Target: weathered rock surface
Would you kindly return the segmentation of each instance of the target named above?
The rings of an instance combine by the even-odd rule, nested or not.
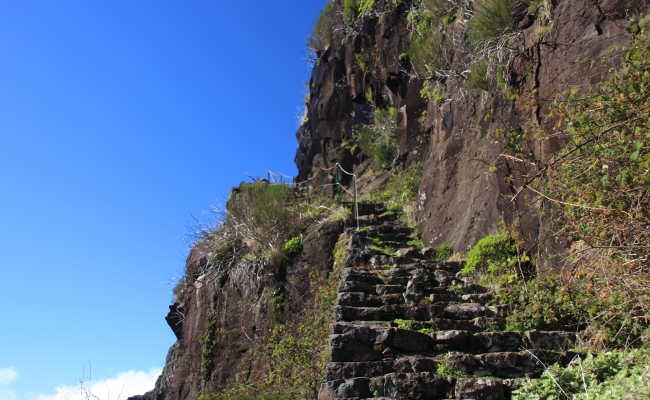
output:
[[[521,231],[529,252],[546,261],[545,254],[563,251],[564,241],[553,236],[533,197],[525,191],[512,203],[508,198],[520,185],[528,167],[499,157],[504,152],[508,135],[520,131],[552,133],[554,121],[548,117],[550,102],[567,89],[597,83],[607,74],[607,67],[580,61],[603,59],[611,46],[627,42],[630,18],[648,6],[648,0],[550,0],[553,7],[545,22],[528,14],[526,0],[514,12],[519,33],[517,45],[522,51],[512,65],[518,97],[508,101],[499,87],[469,91],[461,74],[439,81],[446,98],[441,102],[423,100],[419,93],[425,81],[411,73],[409,64],[399,56],[407,50],[411,35],[405,19],[413,0],[401,0],[400,6],[386,13],[364,17],[352,36],[341,30],[333,36],[332,45],[318,53],[310,81],[305,123],[298,129],[296,161],[299,181],[317,176],[321,170],[337,163],[360,174],[370,169],[367,157],[342,145],[353,138],[353,127],[369,122],[372,106],[398,108],[399,166],[418,161],[423,164],[423,178],[420,186],[419,229],[427,245],[447,242],[462,252],[484,235],[494,232],[501,220]],[[485,289],[456,279],[459,263],[423,264],[432,249],[416,252],[408,245],[397,246],[396,257],[367,250],[358,236],[349,261],[354,268],[342,282],[332,332],[340,361],[331,361],[321,398],[373,395],[375,399],[464,398],[507,397],[520,376],[537,376],[541,371],[536,361],[566,360],[572,355],[564,351],[572,337],[562,333],[532,332],[524,334],[497,334],[505,325],[500,310],[486,306],[491,296]],[[207,240],[195,246],[188,257],[186,285],[172,305],[167,320],[178,340],[169,350],[164,369],[154,391],[131,400],[195,400],[203,390],[219,388],[233,381],[244,366],[254,378],[261,366],[247,354],[251,340],[256,341],[272,323],[268,307],[277,284],[265,266],[241,265],[238,270],[209,272],[210,244]],[[331,266],[332,246],[342,227],[335,224],[312,231],[304,241],[304,258],[295,264],[307,263],[324,275]],[[285,319],[300,318],[310,280],[306,270],[292,266],[287,270]],[[378,222],[372,205],[362,205],[360,224],[391,242],[402,242],[411,232],[388,215]],[[560,139],[543,140],[529,132],[521,143],[539,162],[546,161],[562,147]],[[215,319],[226,334],[219,336],[209,357],[215,362],[210,374],[202,373],[203,339],[210,321]],[[445,353],[450,367],[474,377],[458,379],[435,374]],[[466,71],[466,55],[451,48],[452,69]],[[430,333],[404,333],[395,326],[394,319],[410,319],[412,329]],[[386,179],[386,174],[378,174],[361,192]],[[368,58],[363,72],[354,56],[361,53]],[[452,284],[463,288],[463,294],[448,290]],[[375,0],[380,10],[388,0]],[[467,47],[463,36],[456,48]],[[365,98],[369,87],[374,94],[372,99]]]
[[[421,162],[424,168],[420,191],[420,229],[426,242],[453,244],[458,251],[465,251],[479,239],[495,231],[502,220],[520,230],[532,254],[539,253],[545,261],[545,254],[563,250],[565,243],[551,235],[532,194],[524,191],[513,203],[508,198],[520,187],[528,166],[501,157],[511,135],[528,130],[521,145],[538,162],[547,161],[563,144],[559,138],[543,138],[534,132],[543,129],[547,135],[553,133],[554,120],[549,116],[549,106],[556,97],[574,87],[584,87],[601,81],[607,73],[607,66],[581,61],[603,59],[612,46],[625,44],[629,39],[630,18],[648,6],[648,0],[553,0],[549,15],[535,17],[526,11],[531,1],[521,1],[514,14],[519,34],[515,43],[519,54],[513,62],[511,75],[518,89],[516,99],[506,99],[501,88],[494,83],[486,90],[468,90],[464,72],[468,70],[468,46],[464,35],[447,35],[447,54],[450,61],[449,70],[458,72],[439,80],[445,98],[444,102],[421,99],[420,90],[426,81],[412,70],[409,61],[400,56],[407,51],[411,36],[406,17],[414,1],[403,0],[397,8],[383,6],[389,1],[375,0],[375,8],[385,11],[363,18],[354,35],[347,34],[345,28],[335,31],[331,46],[317,55],[310,83],[305,122],[296,133],[299,145],[295,158],[299,171],[298,180],[312,178],[337,163],[360,174],[368,169],[369,161],[362,153],[352,154],[342,143],[352,141],[354,128],[369,121],[373,107],[399,109],[397,133],[400,149],[400,163]],[[463,21],[457,20],[447,31],[462,31]],[[360,54],[367,59],[362,69],[357,60]],[[365,98],[369,87],[373,92],[373,98]],[[496,166],[496,172],[490,172],[490,166]]]

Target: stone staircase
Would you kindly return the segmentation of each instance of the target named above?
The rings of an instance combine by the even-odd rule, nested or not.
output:
[[[456,276],[464,264],[457,262],[433,262],[431,250],[420,250],[406,243],[412,239],[413,232],[399,221],[398,215],[377,204],[361,204],[360,211],[362,229],[358,232],[350,231],[349,255],[346,268],[342,271],[335,312],[336,320],[331,326],[331,351],[326,380],[320,391],[319,400],[340,399],[478,399],[495,400],[509,399],[512,391],[525,377],[539,377],[546,367],[556,362],[567,363],[577,354],[569,351],[576,339],[575,333],[563,331],[532,331],[520,332],[504,331],[506,307],[489,305],[492,296],[487,289]]]

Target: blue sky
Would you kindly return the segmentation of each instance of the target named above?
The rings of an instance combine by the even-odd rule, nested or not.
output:
[[[168,348],[175,339],[163,320],[171,297],[171,280],[182,272],[194,216],[224,201],[230,187],[251,176],[262,176],[269,169],[294,175],[295,133],[310,70],[305,43],[324,1],[281,0],[246,2],[211,0],[112,0],[29,0],[6,2],[0,15],[0,168],[0,302],[3,306],[0,330],[0,400],[32,400],[56,393],[56,386],[73,385],[91,371],[95,380],[148,373],[162,365]]]

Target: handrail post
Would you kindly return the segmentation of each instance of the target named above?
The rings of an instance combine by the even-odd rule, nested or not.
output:
[[[357,189],[357,178],[355,173],[351,173],[347,171],[337,162],[335,166],[337,178],[338,176],[339,170],[347,175],[352,176],[353,180],[353,193],[352,193],[354,204],[354,209],[353,211],[355,215],[357,232],[360,228],[359,219],[358,194]],[[336,182],[337,185],[341,185],[340,180]]]
[[[359,211],[358,202],[357,185],[357,181],[356,174],[353,174],[354,197],[354,203],[356,221],[357,229],[358,232],[360,228],[359,223]]]

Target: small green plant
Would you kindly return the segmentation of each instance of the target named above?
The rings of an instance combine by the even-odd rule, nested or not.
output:
[[[372,124],[363,126],[357,129],[354,136],[362,152],[371,157],[375,166],[385,169],[391,169],[395,167],[399,155],[398,146],[396,135],[397,119],[397,109],[393,108],[387,109],[375,109]]]
[[[252,183],[242,183],[239,188],[233,189],[230,198],[227,203],[227,211],[226,228],[236,231],[237,235],[255,245],[260,252],[271,251],[280,249],[288,238],[292,236],[303,227],[304,221],[300,216],[296,207],[296,193],[294,188],[284,184],[272,184],[265,181],[259,181]]]
[[[359,14],[362,15],[366,14],[373,10],[373,9],[375,5],[375,0],[359,0],[359,4],[358,9]]]
[[[384,203],[387,207],[393,213],[397,210],[401,211],[400,216],[407,225],[412,226],[416,226],[416,222],[417,202],[419,198],[419,188],[422,177],[422,167],[420,163],[414,163],[406,168],[395,172],[390,177],[384,186],[379,188],[373,192],[368,194],[369,199],[376,202]]]
[[[205,381],[209,379],[215,367],[215,361],[214,359],[217,346],[218,330],[219,330],[217,318],[213,317],[208,322],[205,327],[205,332],[201,339],[202,351],[202,373]]]
[[[392,322],[396,324],[398,329],[411,330],[413,330],[414,325],[418,322],[414,320],[396,319]]]
[[[286,256],[290,258],[302,251],[302,244],[301,239],[298,235],[298,237],[294,237],[290,239],[285,243],[284,248],[284,252]]]
[[[356,53],[354,57],[355,57],[356,64],[357,64],[362,72],[365,73],[367,69],[367,63],[365,55],[362,53]]]
[[[517,99],[518,95],[515,87],[511,84],[508,78],[506,68],[500,65],[496,66],[496,82],[498,87],[502,89],[504,97],[509,101],[513,101]]]
[[[416,73],[422,76],[432,76],[437,68],[442,67],[445,63],[441,46],[442,46],[444,35],[437,23],[438,19],[431,13],[425,9],[419,8],[413,8],[407,15],[407,23],[412,33],[411,39],[408,50],[406,52],[410,60],[412,66]]]
[[[466,86],[471,89],[478,90],[482,90],[487,91],[489,88],[489,83],[487,77],[488,65],[488,61],[484,58],[471,65],[466,81]]]
[[[370,244],[372,245],[365,246],[369,249],[374,250],[388,256],[394,256],[395,254],[395,250],[393,247],[389,246],[385,246],[374,244]]]
[[[352,24],[356,20],[359,10],[359,0],[343,0],[343,16],[345,24]]]
[[[461,371],[452,369],[447,365],[443,362],[439,363],[436,367],[436,374],[444,376],[448,376],[456,378],[465,378],[469,376],[470,375],[466,374]]]
[[[444,243],[434,247],[433,250],[434,252],[433,261],[440,262],[446,261],[453,256],[453,247],[448,244]]]
[[[589,290],[581,284],[566,284],[560,275],[550,274],[550,275],[533,279],[527,282],[517,281],[511,285],[498,288],[496,296],[496,303],[512,305],[511,310],[508,314],[506,329],[513,331],[523,331],[535,329],[549,330],[568,329],[576,330],[583,328],[590,315],[596,315],[599,311],[599,305],[595,297],[591,296]]]
[[[407,243],[410,246],[416,247],[416,248],[420,249],[424,248],[424,243],[422,240],[418,239],[414,239],[407,241]]]
[[[443,104],[447,98],[447,95],[444,88],[443,84],[436,82],[437,83],[425,82],[422,87],[420,91],[420,95],[423,100],[432,101],[437,105]]]
[[[474,14],[470,20],[468,26],[468,36],[470,41],[477,47],[483,43],[497,38],[514,30],[514,24],[512,11],[515,4],[515,0],[483,0],[476,3]]]
[[[461,273],[466,276],[476,273],[487,273],[494,274],[514,270],[514,266],[522,262],[528,261],[528,257],[524,254],[520,254],[516,242],[508,233],[503,232],[484,237],[473,247],[468,254],[466,263]]]

